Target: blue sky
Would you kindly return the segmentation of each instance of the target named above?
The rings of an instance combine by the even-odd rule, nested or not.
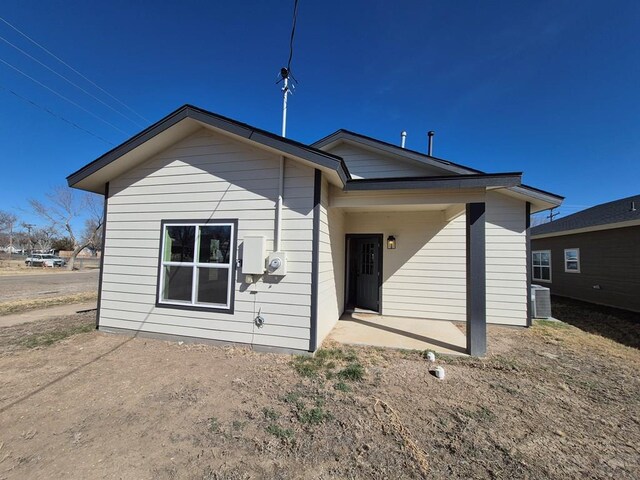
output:
[[[490,172],[523,171],[525,183],[568,197],[560,210],[563,216],[592,205],[638,193],[640,138],[640,1],[578,1],[359,1],[341,2],[300,0],[292,70],[300,83],[290,101],[288,137],[309,143],[343,127],[397,144],[401,130],[408,130],[407,147],[425,151],[427,130],[436,130],[434,155]],[[293,1],[177,2],[116,0],[107,2],[4,0],[0,15],[147,119],[142,120],[0,22],[0,35],[135,121],[128,120],[0,40],[0,58],[81,106],[73,105],[0,62],[0,140],[1,146],[0,209],[12,210],[32,222],[26,198],[39,197],[53,185],[63,183],[66,176],[186,102],[279,133],[281,94],[275,83],[277,73],[287,60]],[[17,97],[9,90],[55,113],[57,118]],[[60,116],[90,132],[93,136],[60,120]]]

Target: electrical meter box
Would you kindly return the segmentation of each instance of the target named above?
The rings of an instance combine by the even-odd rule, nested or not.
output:
[[[282,276],[286,275],[287,271],[287,263],[286,254],[283,252],[275,252],[269,255],[267,263],[267,274],[277,276]]]
[[[245,275],[261,275],[265,273],[266,241],[264,236],[244,236],[243,247],[242,272]]]

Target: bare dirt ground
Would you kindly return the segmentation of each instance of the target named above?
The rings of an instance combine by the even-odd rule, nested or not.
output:
[[[431,366],[420,353],[329,345],[313,359],[252,352],[242,348],[217,348],[107,335],[92,331],[93,316],[88,314],[0,329],[0,478],[129,479],[193,479],[464,478],[537,479],[560,478],[640,478],[640,350],[562,323],[541,322],[529,330],[489,327],[490,356],[483,360],[464,357],[439,358],[436,363],[445,367],[447,377],[441,382],[428,373]],[[589,310],[575,305],[564,312],[568,319],[591,314]],[[637,336],[640,323],[629,323]]]

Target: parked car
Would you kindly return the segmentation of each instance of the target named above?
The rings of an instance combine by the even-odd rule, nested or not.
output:
[[[66,264],[65,260],[57,256],[49,254],[33,254],[25,259],[25,264],[28,266],[36,266],[57,267],[61,267]]]

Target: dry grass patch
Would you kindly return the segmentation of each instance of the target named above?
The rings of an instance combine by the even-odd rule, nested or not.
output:
[[[82,313],[15,325],[0,328],[0,354],[39,347],[48,347],[60,341],[71,337],[76,334],[88,332],[95,330],[95,311]]]
[[[0,316],[38,309],[61,305],[81,303],[89,302],[97,299],[97,292],[85,292],[81,293],[54,297],[48,297],[24,299],[0,303]]]
[[[34,333],[27,335],[20,341],[20,345],[26,348],[33,348],[49,346],[59,341],[81,333],[86,333],[95,330],[95,323],[92,321],[80,324],[64,327],[51,331],[40,333]]]
[[[12,259],[4,258],[0,260],[0,276],[5,275],[26,274],[31,273],[44,270],[41,268],[37,269],[32,267],[27,267],[24,262],[24,259]],[[49,270],[54,270],[52,269],[46,269]]]
[[[583,331],[609,339],[617,343],[640,349],[640,313],[587,303],[576,300],[553,296],[552,301],[553,316]]]

